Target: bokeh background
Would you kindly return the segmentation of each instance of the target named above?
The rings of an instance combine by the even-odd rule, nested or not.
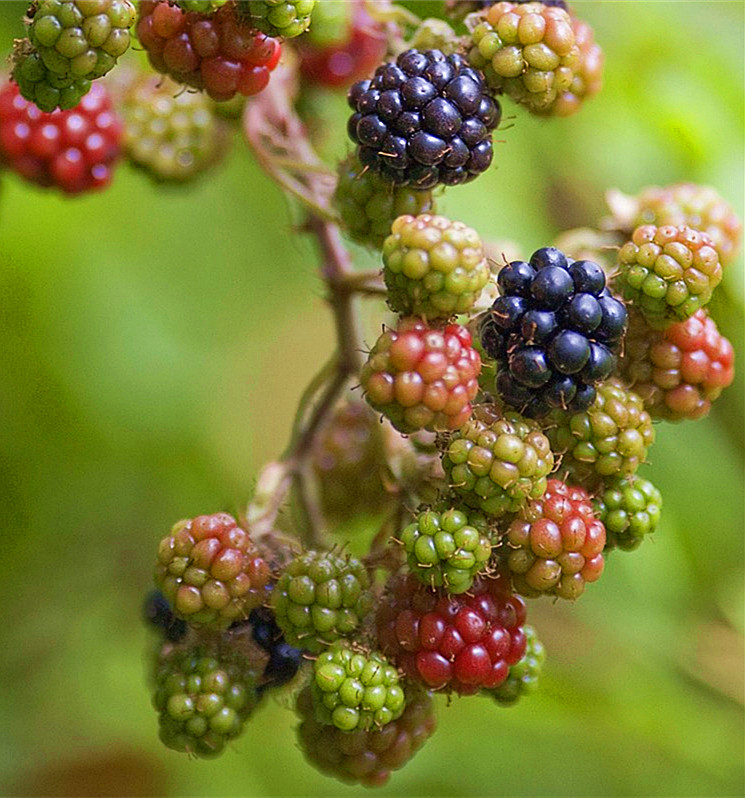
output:
[[[0,793],[30,795],[346,795],[363,792],[326,779],[305,765],[293,739],[294,718],[282,699],[266,701],[237,743],[216,762],[191,761],[160,746],[146,685],[144,651],[149,639],[139,617],[157,542],[175,519],[242,504],[261,463],[281,451],[299,391],[328,355],[334,343],[311,244],[293,230],[297,217],[254,164],[236,132],[232,154],[217,173],[184,190],[156,188],[142,175],[122,165],[109,192],[71,201],[0,174],[0,467],[2,652],[0,656]],[[550,653],[540,693],[507,710],[480,699],[441,701],[440,731],[380,795],[715,796],[743,795],[743,257],[728,270],[713,313],[735,345],[741,373],[705,421],[660,427],[645,473],[664,491],[663,528],[636,553],[613,555],[605,574],[576,605],[532,603],[532,616]],[[743,4],[738,2],[577,2],[577,11],[593,24],[607,57],[605,89],[574,118],[542,122],[516,112],[513,126],[500,130],[495,169],[475,183],[449,191],[439,208],[475,227],[487,238],[517,240],[527,254],[567,227],[592,223],[603,214],[603,191],[688,180],[712,184],[743,214]],[[326,150],[337,158],[345,152],[342,100],[330,101]],[[0,41],[5,49],[21,30],[22,3],[1,2]],[[375,305],[368,318],[379,323],[383,309]],[[358,252],[363,268],[375,262]]]

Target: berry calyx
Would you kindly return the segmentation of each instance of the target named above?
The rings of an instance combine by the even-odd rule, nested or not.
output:
[[[374,346],[361,373],[361,383],[366,399],[373,408],[384,414],[400,432],[413,432],[423,429],[434,431],[459,429],[472,414],[471,402],[478,392],[478,377],[481,365],[480,357],[473,347],[470,333],[462,325],[450,324],[443,328],[431,327],[417,317],[402,318],[395,329],[386,329]]]
[[[400,54],[395,62],[380,65],[371,80],[357,83],[349,90],[348,101],[353,111],[348,123],[348,133],[357,146],[360,162],[379,173],[390,182],[419,189],[430,189],[439,184],[456,185],[470,181],[489,167],[493,156],[491,132],[499,123],[501,111],[498,103],[487,94],[483,76],[457,54],[447,55],[438,50],[419,51],[412,48]]]
[[[583,594],[586,583],[596,581],[602,573],[604,566],[603,552],[606,542],[606,534],[604,524],[596,518],[589,494],[582,488],[551,479],[543,496],[522,508],[510,525],[505,536],[503,557],[513,577],[513,585],[521,594],[531,597],[547,594],[573,600]]]
[[[661,492],[650,481],[635,476],[628,478],[613,478],[606,481],[594,501],[595,512],[606,528],[606,549],[618,548],[625,551],[634,550],[641,544],[645,536],[655,532],[660,520],[662,504]]]
[[[340,638],[347,637],[355,633],[373,606],[369,575],[360,560],[328,552],[308,551],[296,557],[283,570],[272,593],[271,600],[278,625],[291,645],[317,654]]]
[[[320,655],[315,661],[311,689],[313,703],[316,709],[316,717],[323,725],[331,725],[346,732],[360,730],[367,731],[374,727],[380,728],[401,716],[405,705],[404,691],[400,684],[398,671],[378,652],[366,653],[342,643],[335,643],[331,648]]]
[[[384,278],[388,291],[388,304],[394,312],[422,316],[429,319],[446,318],[467,312],[472,308],[490,275],[482,241],[476,231],[460,222],[454,222],[445,217],[423,214],[401,216],[394,221],[390,233],[383,245]]]
[[[449,595],[442,589],[434,590],[421,584],[414,575],[395,577],[389,584],[377,614],[378,637],[383,651],[390,656],[409,678],[431,689],[441,689],[465,695],[476,693],[480,688],[495,688],[507,678],[509,666],[517,663],[524,656],[526,642],[523,627],[525,616],[525,603],[519,596],[511,594],[509,579],[501,574],[490,577],[478,577],[467,594]]]
[[[225,513],[216,513],[178,522],[159,545],[155,581],[171,605],[175,614],[195,626],[211,626],[225,629],[234,621],[248,617],[250,610],[264,603],[270,576],[269,566],[258,553],[248,532],[242,529],[233,517]]]
[[[525,418],[518,413],[510,410],[501,411],[495,406],[477,404],[473,417],[450,438],[443,452],[443,468],[451,488],[468,506],[476,508],[493,517],[499,517],[517,510],[530,499],[541,497],[546,488],[547,476],[554,468],[554,460],[549,441],[536,422]]]
[[[0,161],[29,181],[45,187],[53,186],[68,194],[77,194],[106,187],[111,182],[115,165],[120,156],[123,124],[113,110],[111,99],[105,87],[97,83],[73,110],[43,112],[33,103],[23,98],[15,84],[10,82],[0,89]]]
[[[442,512],[428,510],[418,514],[413,522],[405,527],[400,534],[400,540],[406,552],[409,570],[423,583],[432,587],[443,587],[451,594],[463,593],[472,586],[474,578],[486,568],[491,554],[492,546],[489,537],[482,531],[469,523],[469,516],[456,509],[451,508]]]
[[[722,279],[722,269],[714,243],[708,235],[687,226],[664,226],[644,225],[633,232],[631,239],[619,250],[619,273],[615,282],[624,297],[632,302],[644,315],[650,325],[662,329],[672,321],[687,319],[710,301],[713,291]]]
[[[525,654],[519,662],[510,667],[507,679],[497,688],[483,692],[491,697],[499,704],[505,706],[512,706],[524,695],[532,694],[537,690],[541,673],[545,662],[546,654],[545,647],[538,638],[536,631],[531,625],[524,625],[524,630],[526,641],[526,647]]]
[[[380,175],[361,164],[355,152],[339,164],[337,185],[332,201],[340,217],[343,228],[353,241],[380,250],[391,231],[391,226],[397,217],[405,215],[416,215],[434,210],[434,201],[431,190],[419,191],[406,186],[393,185]]]

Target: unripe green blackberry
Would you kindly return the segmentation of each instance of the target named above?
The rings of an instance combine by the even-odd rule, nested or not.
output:
[[[431,190],[418,191],[406,186],[397,186],[369,168],[362,166],[355,151],[339,164],[337,185],[332,201],[339,214],[346,233],[357,243],[379,250],[390,233],[392,224],[397,217],[408,214],[414,215],[434,210],[435,205]]]
[[[296,708],[301,722],[297,729],[297,736],[300,747],[308,762],[320,771],[348,784],[360,784],[371,787],[381,786],[387,782],[392,771],[397,770],[407,763],[435,731],[436,723],[434,703],[430,695],[423,691],[418,693],[409,701],[400,717],[380,728],[350,732],[319,723],[315,716],[310,685],[299,694]]]
[[[111,70],[120,56],[129,48],[130,36],[129,28],[134,24],[136,13],[134,5],[130,0],[35,0],[32,7],[28,36],[48,70],[59,77],[92,80],[102,77]]]
[[[470,524],[468,515],[456,509],[451,508],[441,512],[428,510],[418,514],[413,522],[405,527],[399,536],[406,552],[409,570],[422,582],[434,588],[444,586],[449,594],[465,593],[472,585],[475,576],[485,570],[491,554],[491,541],[484,531]]]
[[[308,30],[316,0],[245,0],[239,4],[239,12],[247,15],[253,27],[270,36],[276,37],[291,38],[298,36]]]
[[[570,17],[564,9],[533,2],[522,4],[499,2],[489,7],[471,32],[471,48],[468,55],[471,64],[484,71],[488,85],[496,92],[503,92],[535,114],[547,115],[555,112],[559,97],[566,92],[571,92],[581,66],[582,58]],[[566,103],[561,109],[566,113],[570,108]]]
[[[529,500],[540,497],[546,489],[547,477],[554,467],[554,461],[549,441],[536,422],[525,418],[517,412],[509,410],[502,412],[495,406],[480,405],[475,408],[473,418],[450,438],[443,453],[443,467],[452,489],[468,506],[478,508],[490,516],[499,517],[517,510]]]
[[[222,647],[198,644],[187,648],[174,648],[165,655],[156,670],[153,703],[159,713],[160,739],[169,748],[204,758],[215,757],[221,753],[227,742],[240,735],[244,723],[259,702],[257,684],[259,676],[243,657]]]
[[[47,69],[39,53],[24,39],[17,42],[14,48],[12,78],[18,86],[20,94],[27,100],[34,103],[40,110],[49,113],[57,109],[68,110],[77,106],[90,89],[92,81],[82,78],[76,78],[72,76],[60,76]]]
[[[418,216],[406,215],[396,219],[383,246],[384,278],[388,291],[388,304],[395,312],[431,318],[445,318],[470,311],[489,278],[489,270],[481,239],[476,231],[460,222],[453,222],[445,217],[423,214]]]
[[[346,732],[383,727],[401,716],[405,705],[404,691],[400,684],[398,671],[382,654],[375,652],[363,653],[339,642],[320,655],[314,663],[314,672],[311,684],[312,697],[318,721],[325,725],[332,725]]]
[[[272,593],[271,598],[277,622],[290,645],[317,653],[336,640],[353,634],[373,607],[373,597],[370,591],[370,578],[364,566],[359,560],[329,552],[308,551],[293,559],[282,572]]]
[[[615,281],[623,296],[634,303],[653,327],[663,328],[673,321],[687,319],[709,302],[714,289],[722,279],[722,268],[713,242],[709,236],[684,225],[679,227],[646,225],[635,229],[631,238],[619,251],[619,273]]]
[[[270,578],[270,567],[258,553],[248,532],[240,528],[233,517],[225,513],[216,513],[178,522],[159,545],[155,582],[171,605],[174,614],[195,626],[211,626],[224,629],[237,620],[247,618],[250,610],[263,603]]]
[[[518,663],[510,667],[507,678],[499,687],[484,692],[501,705],[509,706],[515,704],[523,695],[530,694],[536,691],[539,683],[539,678],[545,662],[546,654],[545,648],[537,636],[536,630],[531,625],[525,625],[523,629],[526,637],[526,648],[524,656]]]
[[[629,478],[616,477],[606,481],[594,501],[595,510],[606,529],[606,549],[617,548],[627,551],[635,549],[640,545],[646,535],[654,533],[659,523],[662,505],[662,497],[660,491],[649,481],[636,476]]]
[[[587,410],[571,413],[557,411],[550,416],[546,429],[554,452],[562,455],[561,470],[566,470],[577,483],[590,487],[606,477],[632,475],[646,459],[647,451],[654,441],[655,434],[650,417],[639,394],[627,389],[618,379],[611,379],[598,385],[596,399]]]
[[[185,11],[195,12],[202,14],[209,14],[226,4],[229,0],[174,0],[176,4]]]
[[[215,163],[223,153],[227,138],[222,125],[215,117],[212,101],[202,93],[188,92],[167,77],[159,75],[144,77],[136,81],[128,90],[122,104],[122,113],[125,124],[125,146],[130,161],[143,168],[155,181],[180,182],[189,180]]]

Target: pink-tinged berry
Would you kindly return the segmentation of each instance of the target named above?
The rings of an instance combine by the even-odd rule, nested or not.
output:
[[[603,79],[604,55],[599,45],[595,42],[593,29],[588,23],[573,16],[571,22],[575,35],[575,40],[580,52],[580,60],[571,85],[559,94],[554,105],[553,112],[558,116],[569,116],[578,111],[584,101],[596,95],[602,87]]]
[[[169,75],[179,82],[207,92],[215,101],[228,101],[238,94],[249,96],[257,94],[265,88],[281,54],[281,47],[278,41],[252,28],[249,22],[240,19],[232,3],[224,5],[208,16],[184,11],[164,0],[142,0],[136,29],[139,40],[147,52],[152,65],[157,71]]]
[[[178,522],[160,544],[154,580],[172,606],[174,614],[195,626],[208,626],[226,628],[235,621],[248,617],[250,610],[261,605],[265,600],[271,574],[269,565],[258,553],[248,532],[241,528],[233,517],[225,513],[216,513]]]
[[[503,684],[493,690],[484,691],[484,695],[489,695],[499,704],[505,706],[512,706],[524,695],[533,693],[537,690],[541,673],[545,662],[546,654],[545,647],[538,638],[535,629],[529,625],[525,625],[524,630],[526,637],[526,650],[522,659],[516,664],[510,667],[508,678]]]
[[[361,373],[361,382],[367,400],[372,407],[384,414],[399,431],[407,433],[423,429],[432,430],[456,430],[470,418],[472,410],[471,402],[476,396],[481,365],[480,357],[472,345],[471,335],[464,326],[451,324],[441,328],[429,326],[419,318],[402,318],[395,329],[386,329],[375,344]]]
[[[123,126],[113,109],[110,97],[105,87],[96,83],[73,110],[42,112],[32,103],[23,98],[14,83],[7,83],[0,91],[0,161],[29,181],[45,187],[53,186],[71,195],[106,187],[111,181],[115,164],[120,157]]]
[[[714,321],[703,308],[686,320],[672,324],[663,330],[652,330],[640,313],[632,313],[624,352],[619,365],[619,374],[642,399],[651,417],[677,421],[688,419],[695,420],[708,414],[712,403],[734,379],[734,350],[729,340],[720,333]]]
[[[551,479],[542,498],[532,502],[520,511],[510,525],[505,538],[504,558],[513,576],[513,584],[520,593],[532,597],[547,594],[567,599],[575,599],[584,592],[586,583],[596,581],[602,573],[604,566],[603,552],[606,542],[606,531],[602,522],[596,518],[589,494],[582,488],[569,485],[557,479]]]
[[[523,626],[525,619],[525,604],[521,597],[512,594],[508,578],[500,574],[493,577],[478,577],[467,593],[450,596],[442,589],[434,590],[423,585],[412,574],[394,578],[382,600],[377,615],[378,638],[381,648],[404,672],[409,678],[432,689],[441,689],[465,695],[474,693],[483,688],[495,688],[504,682],[511,667],[524,656],[526,642]]]

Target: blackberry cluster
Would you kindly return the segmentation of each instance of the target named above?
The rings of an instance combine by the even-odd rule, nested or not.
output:
[[[317,0],[247,0],[246,4],[240,7],[241,11],[252,26],[266,34],[274,37],[293,38],[305,32],[310,26],[312,13]]]
[[[497,280],[501,296],[496,299],[481,328],[481,343],[484,351],[498,363],[496,390],[504,402],[529,417],[542,417],[555,408],[572,411],[587,409],[595,399],[595,384],[610,376],[616,367],[616,352],[626,329],[627,313],[624,304],[612,296],[607,288],[605,275],[600,266],[590,261],[574,261],[555,248],[543,248],[534,252],[529,262],[513,261],[500,270]]]
[[[510,667],[507,679],[498,687],[484,693],[490,696],[499,704],[506,706],[514,705],[523,695],[535,692],[538,686],[540,676],[546,657],[545,647],[538,638],[536,631],[531,625],[525,625],[526,648],[524,656],[518,663]]]
[[[348,100],[353,113],[348,122],[348,133],[357,146],[360,161],[394,184],[407,185],[421,190],[434,188],[437,184],[456,185],[470,181],[489,167],[493,156],[491,132],[498,124],[501,116],[500,105],[487,94],[483,75],[458,55],[446,55],[437,49],[422,52],[412,49],[400,54],[395,62],[379,66],[372,80],[357,83],[350,89]]]
[[[662,498],[660,491],[649,481],[636,476],[629,478],[613,478],[605,481],[603,488],[594,501],[594,508],[599,520],[606,526],[606,550],[616,548],[626,551],[634,550],[640,545],[646,535],[654,533],[660,521]]]

